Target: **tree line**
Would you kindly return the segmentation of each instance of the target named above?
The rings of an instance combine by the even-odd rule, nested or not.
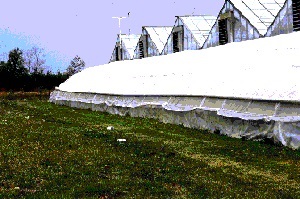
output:
[[[53,90],[57,86],[65,81],[72,75],[76,73],[81,71],[85,66],[85,62],[77,55],[71,61],[68,67],[64,73],[58,71],[54,73],[45,65],[46,61],[44,58],[43,50],[36,47],[32,47],[34,48],[24,51],[18,48],[13,49],[9,53],[7,62],[1,60],[0,65],[0,91],[23,91],[27,92],[30,91]]]

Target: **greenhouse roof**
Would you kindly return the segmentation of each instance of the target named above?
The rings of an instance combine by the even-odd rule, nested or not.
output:
[[[169,36],[171,34],[173,27],[174,26],[144,26],[144,27],[150,36],[150,37],[155,44],[160,54],[162,52]]]
[[[134,51],[138,42],[139,38],[140,38],[141,34],[129,34],[131,35],[126,34],[122,34],[120,35],[119,33],[119,35],[124,47],[126,48],[130,56],[130,58],[133,58],[134,56]]]
[[[274,20],[276,16],[280,10],[283,6],[286,0],[230,0],[235,7],[242,12],[242,13],[250,22],[254,27],[256,27],[260,34],[264,36],[268,28]]]
[[[199,15],[197,16],[178,16],[186,26],[191,32],[193,35],[195,39],[201,47],[203,47],[202,46],[207,38],[212,27],[216,21],[217,19],[217,17],[208,15]]]

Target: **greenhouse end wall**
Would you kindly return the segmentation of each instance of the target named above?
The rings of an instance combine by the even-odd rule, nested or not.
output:
[[[121,46],[123,47],[121,47],[122,51],[121,49],[122,56],[121,54],[122,57],[122,60],[128,60],[132,59],[129,53],[124,44],[123,42]]]
[[[147,46],[146,52],[147,56],[145,57],[159,56],[160,54],[160,53],[157,48],[156,45],[151,38],[151,35],[146,31],[148,30],[143,29],[142,31],[142,35],[147,36],[146,38],[147,38],[146,42],[148,43],[144,44],[144,46]],[[135,59],[139,59],[140,57],[140,53],[139,55],[140,49],[138,43],[137,46],[134,52],[135,55],[134,56]]]
[[[286,2],[276,17],[274,21],[270,27],[268,29],[266,34],[265,35],[266,37],[289,33],[293,32],[293,17],[292,4],[292,0],[287,0]]]
[[[182,26],[183,26],[183,46],[183,50],[199,50],[201,47],[202,46],[198,43],[193,35],[193,34],[183,22],[180,18],[181,17],[178,17],[175,22],[175,27]],[[173,52],[173,38],[172,33],[171,33],[163,50],[161,54],[163,55],[172,54]]]
[[[115,47],[112,54],[110,61],[111,62],[117,61],[116,60],[116,47]]]
[[[126,60],[130,60],[131,58],[129,53],[123,43],[122,46],[122,47],[120,51],[121,51],[121,56],[120,54],[121,59],[119,60],[118,61]],[[114,49],[111,57],[110,62],[114,62],[117,61],[117,53],[116,54],[117,49],[117,45],[118,45],[117,43]]]
[[[148,45],[147,51],[148,49],[148,57],[157,56],[161,55],[160,54],[159,51],[158,51],[156,46],[154,42],[152,41],[151,36],[150,34],[147,38],[147,45],[148,43],[147,47]]]
[[[219,44],[219,33],[218,20],[220,20],[220,16],[231,10],[232,11],[233,11],[235,21],[234,21],[232,29],[233,31],[228,35],[229,39],[229,41],[233,42],[237,42],[249,40],[256,39],[260,37],[260,35],[257,29],[252,25],[251,24],[248,19],[243,16],[242,13],[229,2],[228,2],[226,3],[225,3],[221,10],[216,22],[212,28],[210,33],[202,48],[206,48],[218,46]]]
[[[288,147],[295,149],[300,149],[300,116],[285,117],[288,115],[296,112],[298,116],[300,112],[300,105],[291,108],[291,106],[283,103],[281,108],[279,103],[255,102],[249,102],[244,100],[240,101],[205,97],[187,97],[137,96],[119,96],[85,93],[72,93],[55,90],[50,95],[49,101],[56,104],[85,109],[89,109],[96,111],[106,112],[123,116],[155,118],[164,123],[181,124],[186,127],[200,129],[206,129],[233,137],[238,138],[243,138],[254,140],[262,140],[267,138]],[[258,111],[258,113],[245,112],[237,112],[240,108],[242,104],[247,104],[252,106],[251,110]],[[266,115],[270,116],[271,120],[266,119]],[[234,103],[235,111],[231,110]]]
[[[184,50],[199,50],[201,46],[200,45],[196,40],[191,32],[187,27],[182,21],[179,17],[178,21],[178,25],[182,25],[184,29],[183,31],[184,35],[184,39],[183,44]]]

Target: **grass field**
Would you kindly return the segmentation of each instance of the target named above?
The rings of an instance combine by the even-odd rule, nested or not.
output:
[[[0,198],[16,198],[20,197],[31,198],[300,198],[300,151],[295,151],[285,147],[275,146],[270,144],[231,138],[210,133],[203,130],[197,130],[169,124],[164,124],[152,119],[133,118],[60,106],[49,103],[45,97],[26,99],[10,96],[10,100],[6,99],[0,100]],[[114,126],[115,130],[111,131],[107,130],[107,126]],[[126,139],[126,142],[116,142],[120,138]]]

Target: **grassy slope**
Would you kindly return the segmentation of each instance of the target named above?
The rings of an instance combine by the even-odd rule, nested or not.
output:
[[[226,136],[220,136],[203,131],[185,128],[181,126],[160,123],[152,119],[132,118],[59,106],[41,100],[1,100],[0,108],[0,196],[9,198],[20,196],[44,198],[179,198],[297,198],[300,194],[300,151],[294,151],[290,149],[263,143],[230,138]],[[115,131],[109,131],[105,128],[110,125],[115,126]],[[127,139],[126,143],[119,143],[115,141],[119,138]]]

